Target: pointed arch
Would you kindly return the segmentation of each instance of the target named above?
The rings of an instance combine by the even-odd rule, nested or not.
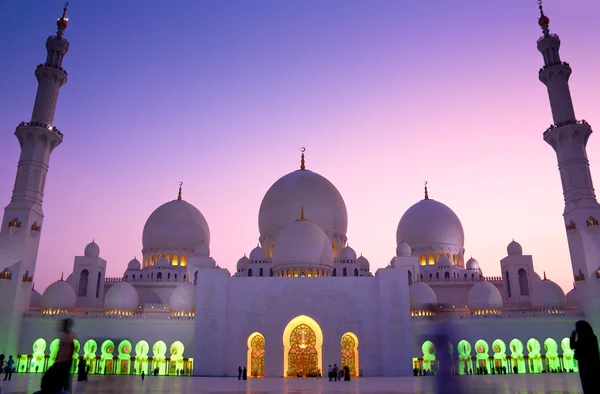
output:
[[[85,269],[81,271],[79,280],[78,289],[78,296],[81,297],[86,297],[87,295],[88,290],[89,274],[89,270]]]
[[[341,338],[341,360],[340,367],[343,368],[347,365],[349,367],[351,376],[359,376],[359,360],[358,345],[359,343],[356,335],[350,332],[346,332]]]
[[[318,323],[313,319],[305,315],[300,315],[291,320],[286,326],[283,332],[284,358],[283,369],[283,376],[295,376],[299,373],[303,374],[312,373],[315,368],[323,372],[322,363],[323,333]]]
[[[257,332],[253,332],[248,338],[247,343],[248,350],[247,351],[247,370],[249,375],[255,377],[264,377],[265,355],[265,339],[263,335]]]

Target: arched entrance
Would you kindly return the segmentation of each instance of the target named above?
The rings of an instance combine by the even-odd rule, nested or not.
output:
[[[284,354],[283,376],[310,376],[322,371],[322,351],[323,337],[322,332],[318,324],[312,318],[302,315],[291,320],[286,327],[283,334]]]
[[[341,362],[340,366],[342,367],[348,366],[350,370],[350,376],[358,376],[359,374],[358,340],[357,337],[352,333],[348,332],[342,336],[341,341]]]
[[[255,332],[248,337],[248,345],[247,368],[248,375],[255,377],[264,377],[265,347],[265,339],[263,335],[257,332]]]

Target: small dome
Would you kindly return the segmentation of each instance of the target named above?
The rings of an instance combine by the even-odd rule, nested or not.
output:
[[[478,310],[492,308],[501,308],[503,303],[502,297],[500,291],[490,282],[481,281],[472,286],[468,294],[468,308],[471,310]]]
[[[140,263],[137,259],[138,258],[133,258],[128,264],[128,269],[133,270],[138,270],[141,268],[141,264]]]
[[[437,261],[435,265],[438,267],[442,268],[443,267],[448,267],[452,266],[452,264],[448,257],[446,255],[442,255]]]
[[[368,260],[361,254],[356,260],[356,263],[362,271],[363,270],[369,271],[370,269],[370,264]]]
[[[93,241],[92,242],[88,244],[85,248],[84,253],[85,256],[94,256],[98,257],[100,253],[100,249],[98,245]]]
[[[341,261],[345,261],[350,260],[354,261],[357,259],[357,255],[353,248],[349,247],[351,246],[346,246],[341,251],[339,260]]]
[[[409,286],[410,306],[411,310],[425,310],[429,309],[433,306],[437,305],[437,297],[433,289],[429,285],[424,282],[415,282]]]
[[[169,307],[172,312],[181,312],[188,313],[195,312],[196,306],[196,286],[189,282],[185,282],[177,286],[173,291],[170,298],[169,303]]]
[[[42,295],[37,291],[33,289],[32,290],[30,300],[30,308],[40,308],[42,304]]]
[[[261,247],[257,246],[251,251],[249,259],[252,261],[267,261],[266,256],[264,251]]]
[[[522,255],[523,253],[522,246],[517,242],[513,240],[513,241],[510,242],[507,247],[507,254],[510,255]]]
[[[546,15],[542,14],[538,21],[539,25],[541,26],[548,25],[550,22],[549,18]]]
[[[532,300],[533,307],[545,309],[550,308],[564,308],[567,303],[565,295],[563,291],[557,283],[547,279],[543,279],[538,285],[536,290],[533,295]]]
[[[244,256],[238,260],[237,265],[237,270],[238,272],[248,268],[248,266],[250,263],[251,262],[249,258],[245,256]]]
[[[44,309],[53,308],[51,309],[71,310],[75,307],[76,299],[75,293],[72,288],[66,281],[61,280],[51,284],[44,292],[42,297],[41,304]]]
[[[157,261],[156,263],[156,267],[165,268],[170,266],[170,264],[168,260],[167,260],[165,256],[161,256]]]
[[[566,294],[566,302],[567,306],[574,309],[578,309],[580,305],[579,293],[578,292],[575,288],[571,290]]]
[[[201,243],[195,247],[195,254],[198,256],[209,256],[210,254],[210,250],[209,246],[205,243]]]
[[[466,269],[469,270],[480,270],[480,266],[478,261],[472,257],[466,262]]]
[[[138,308],[139,302],[139,295],[133,286],[129,282],[121,281],[123,282],[118,282],[111,286],[107,292],[104,299],[104,307],[108,310],[113,310],[134,311]]]
[[[412,250],[409,244],[404,241],[403,241],[398,244],[396,251],[396,255],[398,256],[402,256],[406,257],[407,256],[411,256],[412,252]]]
[[[290,266],[295,265],[310,268],[310,266],[333,266],[333,253],[330,240],[323,230],[315,224],[307,220],[298,220],[284,228],[277,240],[273,253],[273,269],[277,266]]]

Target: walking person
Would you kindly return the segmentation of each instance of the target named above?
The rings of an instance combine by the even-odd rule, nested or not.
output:
[[[60,341],[59,348],[56,359],[57,378],[61,383],[64,390],[68,392],[72,392],[71,385],[71,376],[70,374],[73,361],[74,347],[75,333],[71,330],[75,322],[69,318],[62,321],[61,332],[59,337]]]
[[[245,366],[242,371],[242,378],[243,380],[247,380],[247,370]]]
[[[329,381],[332,381],[333,377],[333,368],[330,364],[328,367],[328,373]]]
[[[14,360],[12,356],[13,355],[10,355],[5,368],[5,378],[3,379],[4,381],[9,380],[11,380],[13,369],[14,371]]]
[[[238,368],[238,380],[241,380],[242,374],[242,368],[240,365]]]
[[[86,363],[84,358],[85,357],[81,356],[79,362],[78,361],[77,380],[78,382],[85,381],[87,381]]]
[[[590,324],[587,321],[581,320],[575,324],[575,329],[572,333],[570,339],[570,347],[574,352],[574,357],[578,362],[580,378],[584,394],[597,393],[600,386],[597,382],[597,374],[600,370],[600,353],[597,338]]]

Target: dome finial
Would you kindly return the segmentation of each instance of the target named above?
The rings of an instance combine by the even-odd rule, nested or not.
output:
[[[67,28],[68,24],[68,19],[66,15],[67,11],[67,8],[69,4],[70,3],[66,2],[64,4],[63,13],[60,19],[57,20],[57,25],[58,29],[57,34],[60,38],[64,34],[64,30]]]
[[[542,280],[548,280],[546,276],[546,272],[544,270],[543,275],[544,273],[544,279]]]
[[[301,208],[301,214],[300,218],[296,220],[296,222],[301,221],[307,221],[306,217],[305,219],[304,205],[302,205]]]
[[[183,183],[181,180],[179,183],[179,187],[178,196],[177,200],[182,200],[182,187]]]
[[[545,37],[549,34],[549,30],[548,26],[550,21],[548,17],[545,15],[543,11],[542,0],[538,0],[538,3],[540,12],[540,16],[538,20],[538,23],[542,28]]]
[[[61,272],[61,274],[60,281],[64,281],[64,272]]]
[[[427,186],[428,182],[426,181],[424,181],[424,192],[425,198],[423,199],[428,200],[429,198],[428,193],[428,189]]]
[[[301,163],[300,170],[304,170],[306,169],[305,164],[305,155],[304,153],[306,149],[307,148],[303,147],[301,149]]]

